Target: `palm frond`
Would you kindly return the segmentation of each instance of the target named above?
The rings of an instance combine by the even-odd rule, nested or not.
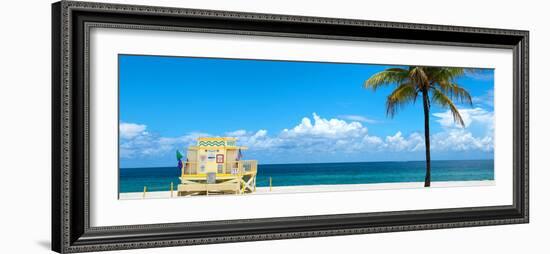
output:
[[[455,82],[456,79],[475,69],[470,69],[454,67],[438,67],[410,66],[407,68],[390,68],[372,75],[364,84],[364,88],[376,90],[378,87],[394,84],[399,86],[387,97],[386,104],[386,112],[389,117],[393,117],[397,113],[398,109],[410,102],[414,103],[421,92],[431,93],[428,103],[432,102],[451,110],[454,121],[464,127],[464,122],[454,102],[465,103],[472,105],[472,97],[468,91]]]
[[[432,102],[434,102],[443,107],[448,107],[450,110],[452,114],[454,122],[459,124],[463,127],[465,127],[465,125],[460,113],[455,105],[451,99],[441,91],[435,88],[431,90],[432,92],[432,97],[431,95]]]
[[[407,80],[408,76],[408,71],[404,69],[400,68],[390,68],[383,71],[377,73],[373,75],[368,79],[364,83],[363,88],[375,90],[383,86],[393,84],[398,84],[403,82]]]
[[[458,67],[429,67],[428,66],[427,71],[429,74],[431,80],[437,82],[446,80],[449,81],[453,81],[458,78],[462,76],[464,76],[467,71],[467,69]]]
[[[471,106],[473,105],[472,102],[472,98],[469,92],[465,89],[459,85],[450,81],[443,80],[436,83],[434,84],[439,87],[441,91],[447,95],[453,100],[458,100],[458,102],[462,103],[466,103]],[[437,89],[436,87],[432,87],[433,89]]]
[[[418,95],[418,92],[415,86],[411,83],[404,83],[398,87],[387,97],[386,104],[386,113],[389,117],[393,117],[397,112],[400,107],[404,107],[408,103],[415,102]]]
[[[417,67],[415,66],[410,68],[410,71],[409,75],[414,82],[420,87],[428,86],[430,83],[430,78],[427,73],[425,67]]]

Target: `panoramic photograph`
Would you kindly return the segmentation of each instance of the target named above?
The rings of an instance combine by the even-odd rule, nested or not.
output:
[[[453,188],[495,185],[494,164],[494,70],[473,68],[295,61],[136,55],[120,54],[118,58],[119,71],[119,158],[118,185],[119,199],[172,198],[223,195],[254,195],[317,192],[423,188]]]

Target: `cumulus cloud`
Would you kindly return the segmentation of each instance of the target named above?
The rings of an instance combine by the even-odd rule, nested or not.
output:
[[[431,141],[432,145],[432,149],[436,150],[465,151],[470,150],[489,151],[493,150],[494,124],[494,112],[477,107],[472,109],[458,109],[461,115],[465,124],[465,128],[455,123],[454,122],[450,110],[440,113],[435,113],[432,115],[438,118],[437,122],[441,124],[444,129],[445,130],[432,136]],[[481,130],[482,135],[477,137],[472,134],[471,130],[474,126]]]
[[[365,144],[375,146],[382,146],[384,143],[383,139],[377,136],[373,136],[365,135],[363,138],[363,144]]]
[[[400,131],[388,136],[379,136],[370,134],[367,127],[360,122],[335,118],[324,118],[315,113],[310,117],[304,117],[294,126],[275,133],[270,133],[264,129],[253,131],[239,129],[225,133],[221,136],[237,137],[241,145],[248,146],[251,151],[266,151],[272,154],[291,151],[297,154],[309,154],[317,152],[321,154],[341,153],[390,152],[415,152],[424,150],[424,134],[419,132],[405,134]],[[195,143],[198,137],[214,136],[206,133],[190,133],[176,137],[164,137],[149,133],[146,125],[131,123],[122,123],[120,127],[121,131],[121,157],[129,158],[140,156],[152,156],[174,151],[178,149],[182,150]],[[443,130],[431,136],[431,149],[435,151],[465,151],[470,150],[489,151],[493,150],[493,139],[492,132],[488,132],[485,136],[477,137],[472,134],[468,128],[464,129],[453,123],[451,112],[433,113]],[[472,109],[459,109],[467,126],[479,124],[493,128],[493,112],[489,112],[480,108]]]
[[[195,143],[197,138],[203,136],[209,136],[205,133],[191,133],[177,137],[164,137],[148,132],[146,125],[131,123],[122,123],[119,125],[120,131],[120,147],[119,151],[121,159],[122,158],[151,157],[160,155],[186,147]]]
[[[364,151],[365,149],[374,150],[378,150],[387,146],[381,137],[369,135],[367,127],[363,126],[360,122],[352,121],[347,121],[335,118],[323,118],[314,112],[311,117],[304,117],[295,127],[284,129],[279,133],[273,136],[267,135],[267,131],[263,130],[256,132],[236,131],[230,133],[239,134],[234,136],[239,138],[239,143],[250,147],[254,150],[267,150],[276,151],[292,149],[298,152],[310,153],[317,152],[326,152],[331,153],[335,152],[350,153]]]
[[[241,131],[237,131],[233,132],[232,131],[233,135],[227,135],[231,137],[236,137],[241,145],[247,146],[259,150],[269,149],[278,147],[280,144],[280,140],[276,138],[270,137],[269,138],[267,130],[262,129],[255,132]]]
[[[346,122],[346,121],[334,118],[330,119],[326,119],[322,118],[315,113],[313,113],[313,122],[307,117],[303,118],[300,124],[291,129],[284,129],[281,135],[287,137],[307,136],[320,137],[324,137],[329,139],[333,139],[349,137],[358,137],[367,133],[367,128],[362,126],[362,124],[358,122]]]
[[[463,129],[454,129],[449,131],[437,133],[431,138],[432,149],[436,151],[464,151],[473,150],[488,151],[492,151],[494,147],[493,144],[493,136],[474,137],[472,133]]]
[[[140,135],[148,134],[144,131],[147,129],[146,125],[130,123],[126,123],[122,122],[119,126],[119,134],[122,139],[130,139]]]
[[[424,149],[424,139],[422,134],[415,132],[406,137],[405,138],[399,130],[395,135],[386,137],[383,147],[387,148],[392,151],[416,151]]]
[[[479,123],[485,125],[487,128],[492,130],[494,127],[494,113],[478,107],[479,108],[467,109],[459,109],[460,114],[464,122],[466,129],[473,123]],[[461,126],[454,122],[452,114],[450,110],[445,111],[447,112],[437,113],[432,114],[439,119],[435,120],[444,127],[451,127],[460,128]]]

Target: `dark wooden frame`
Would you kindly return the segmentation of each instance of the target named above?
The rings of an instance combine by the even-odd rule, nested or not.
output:
[[[63,253],[230,242],[263,240],[401,231],[521,223],[528,223],[529,186],[528,181],[528,35],[528,31],[357,20],[187,9],[96,3],[63,1],[52,4],[52,250]],[[513,49],[513,95],[513,159],[514,181],[513,206],[502,206],[348,214],[202,222],[104,227],[89,227],[88,114],[88,32],[91,27],[109,27],[113,28],[228,33],[268,36],[296,37],[389,42],[434,45],[454,45],[474,47]]]

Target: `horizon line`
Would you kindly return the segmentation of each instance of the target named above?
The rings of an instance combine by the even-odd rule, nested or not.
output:
[[[425,160],[403,160],[399,161],[367,161],[345,162],[318,162],[308,163],[304,162],[286,163],[277,163],[257,164],[260,165],[289,165],[310,164],[335,164],[342,163],[346,164],[359,163],[374,163],[395,162],[425,162]],[[431,160],[432,162],[435,161],[486,161],[490,160],[494,161],[494,157],[489,159],[457,159],[447,160],[441,159],[435,160]],[[120,167],[119,165],[119,169],[123,168],[126,169],[152,168],[160,168],[177,167],[177,165],[173,166],[165,166],[143,167]]]

